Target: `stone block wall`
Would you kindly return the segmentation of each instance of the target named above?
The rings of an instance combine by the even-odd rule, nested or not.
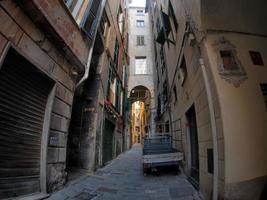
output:
[[[75,67],[73,64],[69,63],[67,58],[63,56],[62,52],[57,49],[48,38],[46,34],[39,29],[31,20],[21,8],[17,5],[15,1],[5,0],[0,2],[0,51],[1,55],[8,42],[9,42],[20,52],[36,66],[50,77],[56,81],[56,89],[54,101],[51,118],[50,133],[48,138],[47,167],[47,185],[48,193],[60,187],[64,184],[66,177],[65,167],[66,165],[66,152],[68,128],[71,116],[71,112],[75,87],[75,77],[72,77],[72,73]]]

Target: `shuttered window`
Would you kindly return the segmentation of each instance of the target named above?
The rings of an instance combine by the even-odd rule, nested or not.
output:
[[[100,7],[102,0],[97,0],[99,1],[92,1],[91,4],[89,4],[88,8],[83,21],[81,25],[83,30],[87,35],[90,39],[92,39],[97,29],[97,20],[99,19],[99,15]]]
[[[46,105],[48,97],[54,83],[47,76],[42,73],[23,57],[11,48],[8,53],[0,69],[0,199],[40,192],[40,163],[41,141]]]
[[[137,46],[144,46],[144,36],[142,35],[138,35],[137,38]]]

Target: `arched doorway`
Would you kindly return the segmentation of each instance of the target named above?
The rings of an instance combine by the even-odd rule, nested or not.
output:
[[[131,132],[131,144],[140,143],[142,143],[142,138],[149,134],[151,125],[151,94],[148,88],[147,88],[143,86],[136,86],[130,91],[131,111],[131,115],[130,113],[131,119],[131,124],[130,128]]]

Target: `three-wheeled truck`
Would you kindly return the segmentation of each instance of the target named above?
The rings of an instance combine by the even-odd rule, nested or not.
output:
[[[143,172],[145,177],[148,172],[158,171],[160,167],[161,168],[166,167],[172,167],[179,171],[179,162],[183,160],[183,153],[176,150],[176,149],[172,148],[172,139],[171,135],[167,134],[156,134],[152,136],[147,136],[144,138],[143,145]]]

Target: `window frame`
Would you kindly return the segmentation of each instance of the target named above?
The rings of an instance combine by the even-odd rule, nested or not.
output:
[[[230,50],[220,50],[220,53],[219,51],[222,61],[222,67],[223,67],[225,71],[235,71],[239,69],[236,59],[233,52]]]
[[[187,78],[188,74],[186,61],[185,56],[183,56],[182,61],[180,65],[178,78],[180,81],[181,86],[183,86]]]
[[[140,46],[145,46],[145,36],[143,35],[138,35],[136,36],[137,42],[137,44],[135,45]]]
[[[264,66],[264,62],[261,54],[259,51],[251,51],[250,49],[249,54],[250,54],[251,60],[254,66],[255,65],[260,66]]]
[[[144,75],[148,74],[147,63],[147,57],[145,56],[136,56],[135,59],[135,73],[133,74],[138,75]],[[144,60],[144,63],[141,63],[141,65],[137,65],[137,60],[142,61],[140,60]],[[145,69],[140,70],[136,70],[139,68],[136,68],[142,66],[142,64],[144,65]],[[137,72],[140,71],[142,72]]]
[[[137,9],[136,11],[136,15],[139,16],[143,16],[144,14],[144,10],[142,9]],[[141,12],[140,13],[140,11],[141,11]]]
[[[145,25],[145,20],[136,20],[136,27],[144,27]]]

